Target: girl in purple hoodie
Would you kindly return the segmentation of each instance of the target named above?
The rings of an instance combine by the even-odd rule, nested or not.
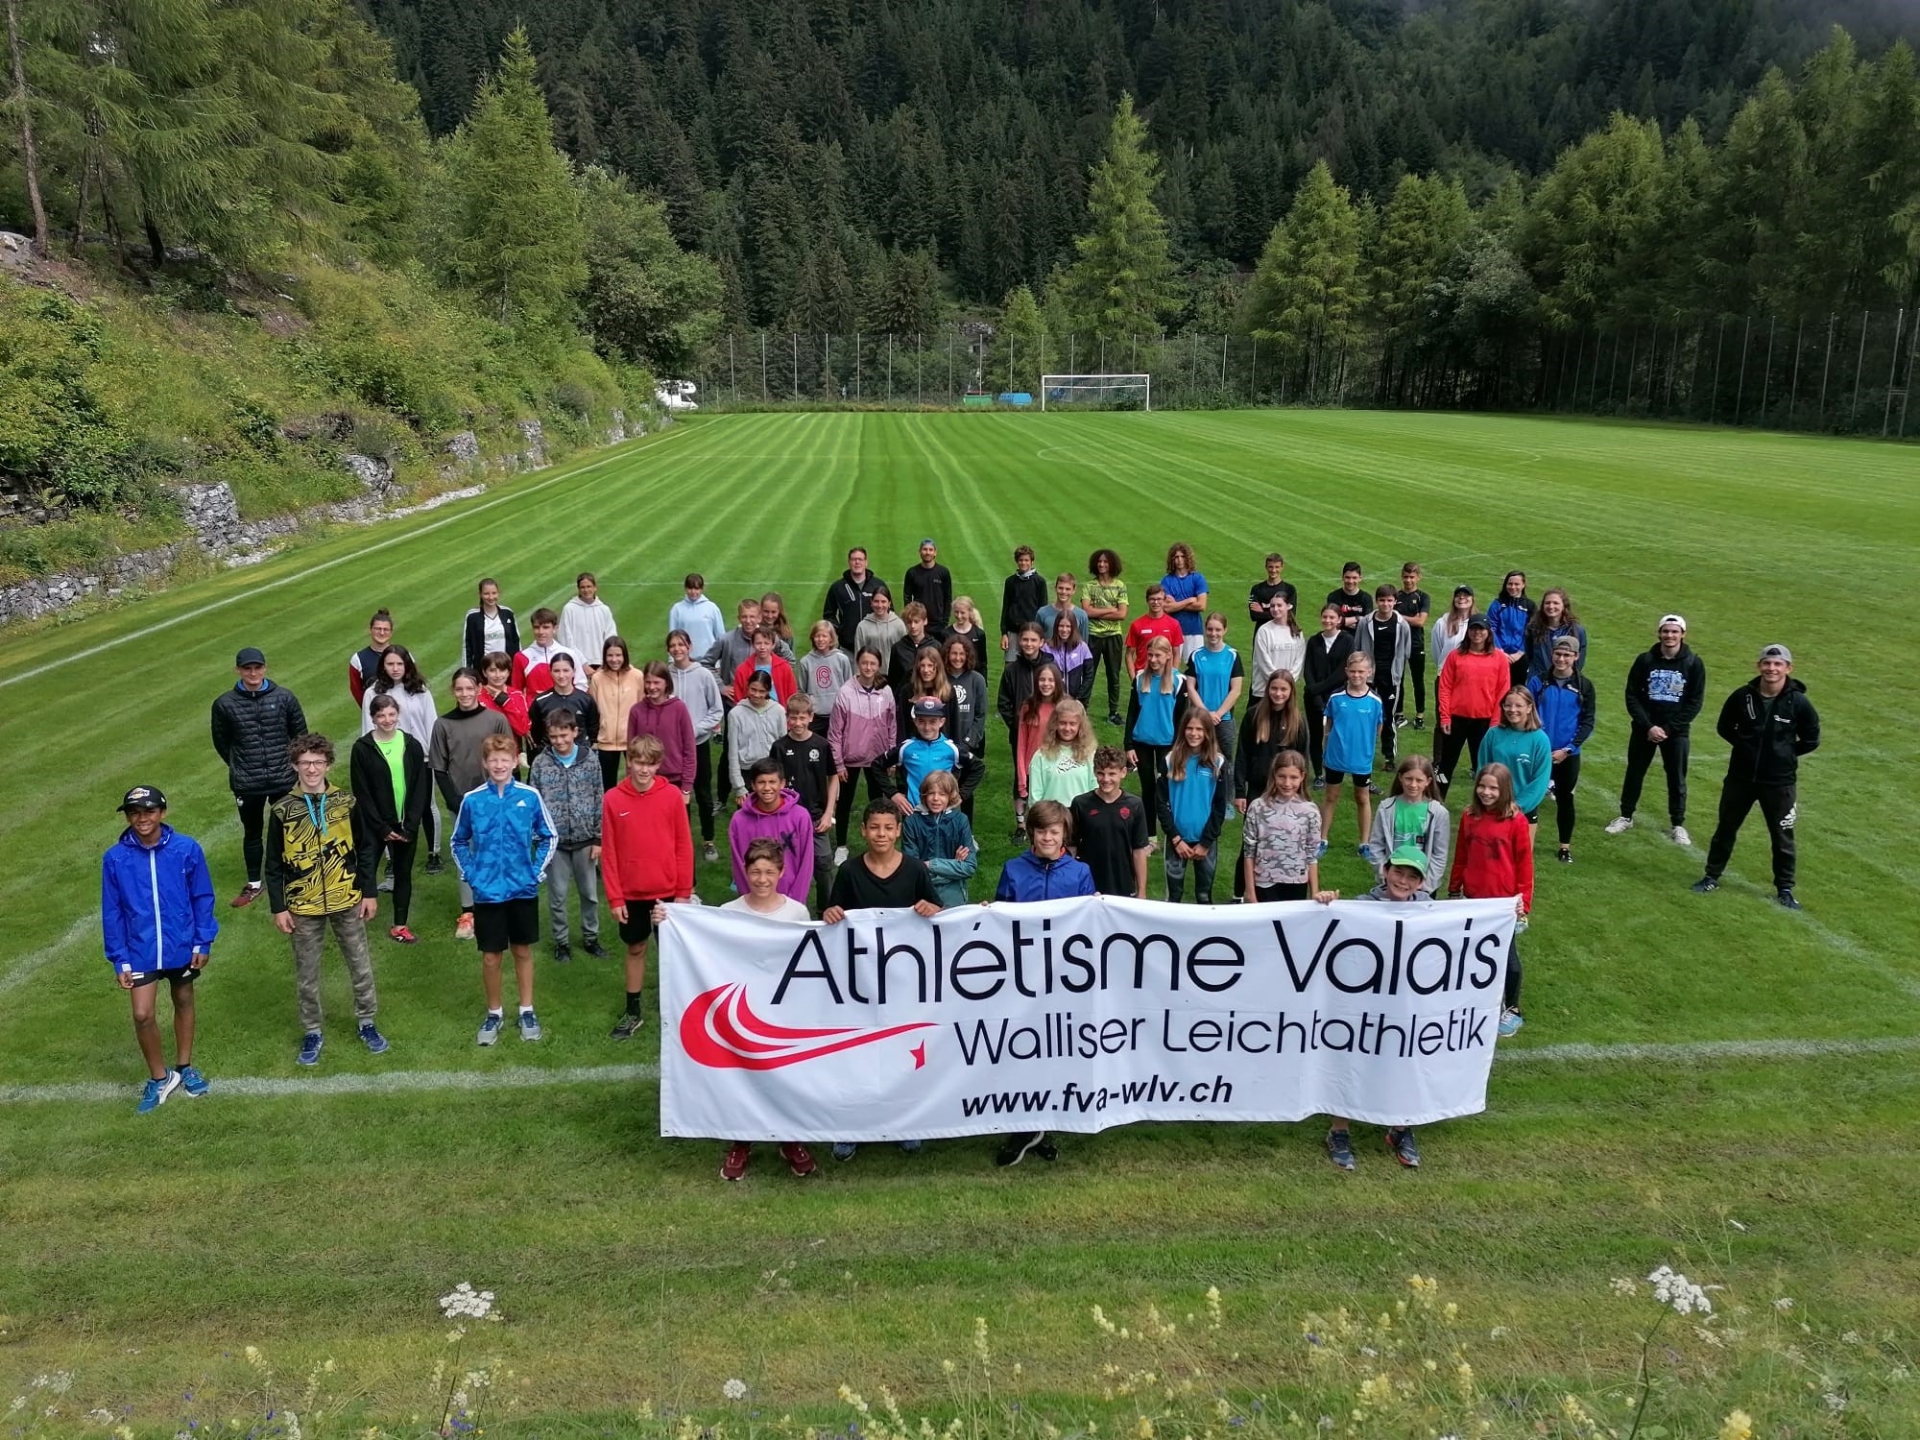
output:
[[[783,766],[770,755],[752,763],[745,772],[750,794],[730,819],[729,835],[734,881],[740,894],[747,894],[746,859],[749,846],[762,838],[779,845],[785,861],[777,892],[805,905],[813,878],[813,822],[797,792],[787,786]]]

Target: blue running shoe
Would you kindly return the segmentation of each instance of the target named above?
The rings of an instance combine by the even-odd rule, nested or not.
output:
[[[1390,1128],[1385,1133],[1385,1145],[1400,1164],[1409,1168],[1418,1168],[1420,1161],[1419,1153],[1414,1141],[1414,1135],[1411,1128]]]
[[[1517,1010],[1508,1008],[1502,1012],[1497,1029],[1499,1038],[1509,1038],[1518,1032],[1524,1025],[1524,1018]]]
[[[208,1092],[209,1084],[202,1074],[191,1064],[179,1066],[177,1072],[182,1090],[191,1098],[200,1098]]]
[[[899,1148],[901,1152],[910,1155],[921,1152],[923,1142],[918,1139],[907,1139],[899,1142]]]
[[[296,1062],[304,1066],[317,1065],[324,1042],[322,1034],[316,1031],[308,1032],[304,1037]]]
[[[518,1024],[521,1039],[526,1042],[539,1041],[542,1037],[542,1030],[534,1011],[530,1009],[523,1009],[519,1011]]]
[[[1324,859],[1328,850],[1328,842],[1322,840],[1318,845],[1316,852],[1316,859]]]
[[[145,1083],[140,1101],[136,1113],[146,1114],[158,1108],[181,1084],[180,1072],[171,1069],[163,1079],[149,1078]]]
[[[371,1021],[359,1027],[358,1033],[369,1052],[376,1055],[385,1053],[390,1047],[389,1042]]]
[[[1342,1170],[1351,1172],[1356,1168],[1349,1130],[1344,1129],[1329,1130],[1325,1138],[1325,1144],[1331,1163]]]
[[[857,1146],[849,1142],[836,1142],[832,1147],[832,1155],[835,1160],[843,1162],[851,1160],[857,1152]]]

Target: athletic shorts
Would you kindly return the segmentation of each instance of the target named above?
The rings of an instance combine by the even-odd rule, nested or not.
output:
[[[1311,898],[1306,882],[1281,882],[1271,886],[1255,886],[1256,900],[1261,903],[1305,900]]]
[[[1356,788],[1370,783],[1370,772],[1342,772],[1329,769],[1324,772],[1325,786],[1330,789],[1338,786],[1344,781],[1349,781]]]
[[[540,930],[537,898],[530,897],[505,902],[475,903],[472,908],[476,944],[481,953],[502,953],[515,945],[531,945],[537,942]]]
[[[629,900],[626,904],[628,919],[619,923],[619,933],[623,943],[629,946],[644,945],[650,938],[654,929],[651,917],[652,908],[661,901],[649,900]]]
[[[167,969],[155,972],[137,973],[131,976],[133,989],[139,989],[163,980],[173,983],[192,982],[198,978],[200,971],[189,966]]]

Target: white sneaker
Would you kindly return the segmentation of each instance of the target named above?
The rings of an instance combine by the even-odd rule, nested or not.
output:
[[[394,879],[390,873],[379,880],[377,888],[380,893],[391,893],[394,888]]]
[[[833,857],[833,863],[836,868],[842,866],[846,863],[848,856],[848,849],[844,844],[836,847]]]
[[[1622,815],[1608,823],[1604,828],[1604,833],[1611,835],[1618,835],[1634,827],[1634,817]]]
[[[1692,843],[1688,832],[1684,826],[1675,826],[1671,831],[1671,839],[1677,846],[1690,847]]]

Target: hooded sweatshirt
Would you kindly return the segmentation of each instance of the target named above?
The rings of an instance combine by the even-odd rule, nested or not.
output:
[[[1634,728],[1642,733],[1656,725],[1672,736],[1688,734],[1692,720],[1701,712],[1705,701],[1706,666],[1683,642],[1671,659],[1663,655],[1658,642],[1636,658],[1629,672],[1625,693],[1626,706]]]
[[[1801,681],[1789,676],[1782,691],[1772,699],[1760,693],[1758,677],[1729,696],[1720,714],[1716,731],[1731,747],[1727,778],[1762,785],[1789,785],[1797,779],[1798,758],[1819,748],[1820,721]]]
[[[758,839],[772,840],[782,848],[783,872],[776,888],[779,893],[804,904],[812,886],[814,852],[812,819],[796,791],[790,788],[782,791],[775,811],[762,811],[754,799],[736,809],[728,825],[734,883],[742,895],[747,893],[744,856],[749,845]]]
[[[1397,794],[1383,798],[1374,811],[1367,844],[1368,858],[1377,879],[1382,877],[1388,859],[1401,844],[1414,843],[1427,856],[1422,889],[1434,891],[1440,888],[1446,875],[1450,849],[1451,819],[1446,805],[1436,799],[1415,802]],[[1419,832],[1409,840],[1404,837],[1398,823],[1403,816],[1418,816],[1422,823]]]
[[[1557,680],[1550,675],[1529,679],[1528,688],[1533,697],[1542,728],[1547,733],[1551,750],[1565,749],[1576,755],[1592,733],[1596,722],[1596,699],[1593,684],[1576,670],[1566,681]]]
[[[461,710],[457,705],[441,715],[434,726],[428,758],[449,809],[457,811],[462,796],[482,782],[486,776],[481,746],[489,735],[514,736],[509,722],[502,712],[477,704],[472,710]]]
[[[837,648],[826,652],[809,651],[794,668],[801,693],[805,693],[813,702],[815,715],[829,716],[838,690],[853,678],[853,663],[846,651]]]
[[[693,851],[686,804],[680,790],[656,777],[644,792],[637,789],[630,774],[605,795],[602,803],[601,872],[608,905],[687,899],[693,893]]]
[[[784,707],[769,700],[765,707],[757,708],[749,702],[738,703],[728,712],[726,754],[729,781],[735,794],[744,795],[747,790],[745,769],[769,754],[774,743],[786,732]]]
[[[841,648],[852,652],[855,648],[855,635],[860,622],[870,613],[872,595],[887,588],[884,582],[870,570],[857,582],[848,568],[828,590],[821,616],[835,626]]]
[[[632,706],[626,717],[626,732],[629,739],[651,735],[662,745],[663,756],[658,769],[659,777],[684,791],[693,787],[696,770],[694,729],[688,708],[677,696],[668,695],[657,705],[643,699]]]
[[[1495,762],[1505,765],[1511,773],[1515,806],[1525,815],[1532,815],[1543,803],[1551,776],[1551,744],[1545,729],[1523,730],[1509,728],[1503,724],[1492,727],[1481,742],[1478,760],[1480,768]]]
[[[969,903],[969,882],[977,871],[978,847],[967,817],[958,807],[951,807],[937,814],[918,810],[905,816],[902,845],[905,853],[921,861],[929,870],[943,908]],[[964,859],[956,858],[957,851],[963,848],[969,852]]]
[[[828,742],[841,769],[850,772],[875,765],[894,747],[896,733],[894,696],[881,677],[870,690],[856,677],[843,685],[835,698],[829,720]]]
[[[1030,850],[1016,855],[1005,862],[995,893],[995,901],[1027,902],[1092,895],[1096,893],[1091,868],[1069,853],[1052,860],[1043,860]]]
[[[589,678],[588,690],[599,712],[599,726],[593,741],[593,749],[624,754],[627,738],[627,715],[644,697],[644,676],[638,668],[630,664],[618,673],[604,666]]]
[[[102,858],[101,918],[106,959],[115,973],[141,975],[188,967],[195,952],[208,954],[218,931],[214,908],[214,890],[205,855],[196,840],[163,824],[154,847],[144,846],[129,826]]]
[[[725,709],[717,678],[702,665],[691,661],[685,667],[669,664],[675,697],[686,705],[693,726],[694,742],[696,746],[709,742],[718,736],[724,724]]]

